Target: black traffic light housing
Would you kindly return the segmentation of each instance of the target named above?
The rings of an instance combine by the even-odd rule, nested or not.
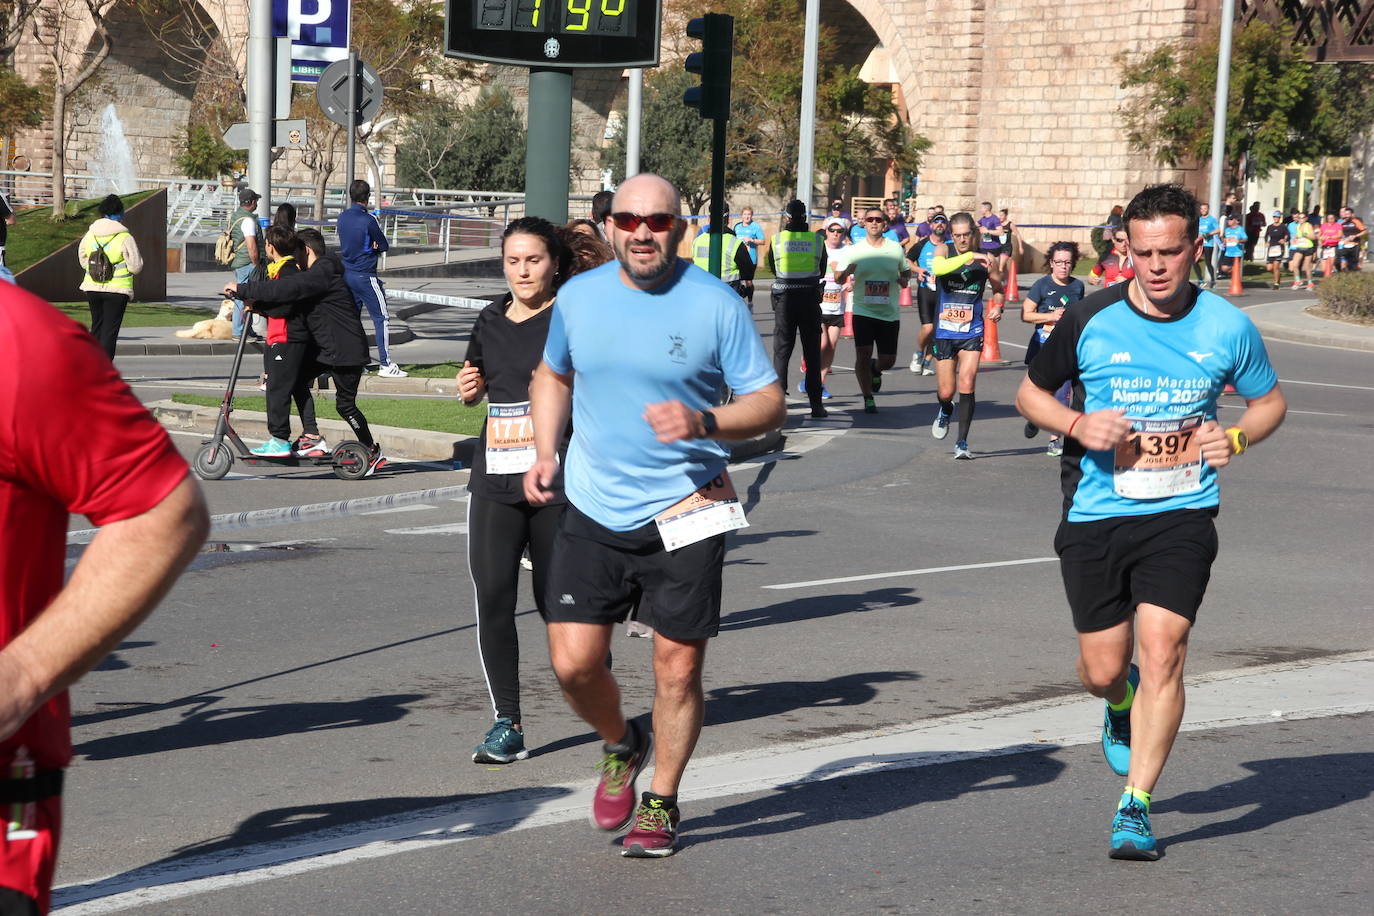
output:
[[[686,30],[688,37],[702,40],[702,51],[690,54],[685,61],[686,71],[701,75],[701,85],[687,90],[684,94],[684,103],[698,110],[701,117],[728,120],[730,107],[733,46],[733,17],[722,14],[707,14],[689,21]]]

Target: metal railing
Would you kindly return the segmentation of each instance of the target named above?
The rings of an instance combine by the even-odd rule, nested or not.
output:
[[[446,263],[457,250],[496,246],[506,224],[525,215],[524,194],[454,189],[383,189],[378,215],[385,234],[393,247],[441,254]],[[210,240],[222,231],[238,206],[237,188],[214,181],[148,177],[136,179],[138,191],[165,188],[168,192],[168,244]],[[343,188],[326,188],[322,213],[316,213],[315,186],[303,184],[276,184],[272,189],[274,204],[288,202],[297,208],[299,224],[316,226],[332,241],[335,219],[347,205]],[[0,186],[14,208],[52,205],[51,173],[0,171]],[[85,174],[65,175],[65,194],[69,200],[90,199],[116,190],[108,178]],[[592,195],[570,195],[569,212],[585,213]]]

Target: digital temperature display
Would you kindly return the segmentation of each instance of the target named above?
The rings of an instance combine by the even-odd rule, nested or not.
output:
[[[657,66],[661,19],[660,0],[448,0],[446,19],[446,53],[450,56],[495,63],[554,68],[612,68]]]

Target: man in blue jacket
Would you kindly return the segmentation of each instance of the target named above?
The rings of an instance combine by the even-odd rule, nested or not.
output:
[[[403,378],[408,374],[390,359],[388,348],[389,316],[384,289],[377,276],[376,263],[378,254],[388,250],[389,244],[377,220],[369,210],[370,184],[360,179],[351,182],[348,195],[353,204],[339,214],[337,225],[340,254],[345,266],[344,278],[355,299],[359,312],[366,306],[374,328],[377,345],[380,377]]]

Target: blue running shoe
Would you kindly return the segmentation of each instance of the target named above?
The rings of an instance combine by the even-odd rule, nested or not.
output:
[[[522,732],[514,728],[514,724],[510,718],[498,718],[487,733],[482,743],[473,750],[472,759],[474,763],[487,763],[504,764],[528,758],[529,753],[525,746]]]
[[[292,455],[292,446],[284,440],[274,437],[250,451],[253,455],[265,457],[288,457]]]
[[[804,374],[798,383],[799,389],[799,393],[806,394],[806,386]]]
[[[1147,812],[1134,797],[1123,795],[1122,803],[1113,820],[1109,857],[1116,859],[1151,861],[1159,859],[1160,855]]]
[[[823,400],[829,400],[833,396],[829,393],[827,388],[823,384],[821,396]]]
[[[1104,703],[1106,707],[1101,739],[1104,756],[1114,773],[1123,777],[1129,773],[1131,730],[1129,707],[1125,712],[1115,713]],[[1128,669],[1128,680],[1133,691],[1139,684],[1139,670],[1133,662]]]

